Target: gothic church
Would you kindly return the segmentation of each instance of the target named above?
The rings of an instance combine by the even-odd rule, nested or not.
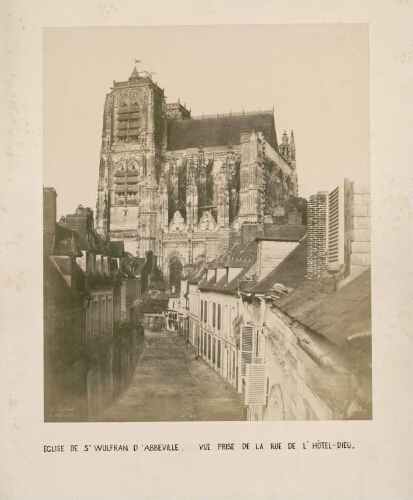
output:
[[[289,138],[285,132],[278,145],[273,111],[244,112],[221,115],[192,117],[190,110],[180,103],[167,103],[164,92],[147,72],[138,72],[135,67],[128,81],[114,82],[105,100],[100,161],[96,218],[96,229],[101,235],[125,242],[125,251],[143,258],[147,251],[153,251],[166,281],[170,279],[170,272],[201,260],[211,261],[228,249],[233,234],[238,233],[243,224],[272,224],[287,197],[297,196],[296,152],[293,131]]]

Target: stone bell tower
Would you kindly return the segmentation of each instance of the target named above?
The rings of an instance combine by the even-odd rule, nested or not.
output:
[[[125,240],[125,249],[134,255],[144,256],[146,250],[155,250],[156,218],[157,209],[154,205],[166,149],[166,106],[164,90],[157,85],[148,71],[138,72],[136,66],[127,81],[114,82],[111,91],[107,94],[104,107],[96,218],[96,230],[103,235],[110,235],[112,240]]]

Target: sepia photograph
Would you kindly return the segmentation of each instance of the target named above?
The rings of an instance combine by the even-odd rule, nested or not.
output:
[[[270,500],[379,500],[412,498],[413,391],[412,182],[413,3],[408,0],[358,2],[263,0],[259,3],[213,0],[132,2],[128,0],[5,1],[1,7],[2,38],[1,114],[3,157],[0,187],[1,375],[0,500],[84,499]]]
[[[44,199],[43,203],[44,259],[44,421],[53,422],[352,420],[372,420],[372,355],[369,154],[368,25],[198,26],[115,28],[53,28],[44,30]]]

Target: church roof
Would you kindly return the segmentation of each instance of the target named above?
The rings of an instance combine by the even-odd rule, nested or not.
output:
[[[167,132],[168,140],[168,150],[181,150],[190,148],[209,147],[235,145],[240,144],[241,133],[248,133],[253,131],[262,133],[267,141],[278,151],[278,146],[273,112],[264,111],[255,113],[230,115],[184,120],[172,120],[168,122]]]

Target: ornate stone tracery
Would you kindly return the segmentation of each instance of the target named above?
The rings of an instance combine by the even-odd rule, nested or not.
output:
[[[97,207],[97,227],[100,233],[121,235],[136,243],[136,253],[142,257],[147,250],[153,250],[158,256],[163,267],[173,242],[187,264],[194,256],[208,255],[207,246],[217,244],[231,228],[239,228],[244,221],[254,221],[258,216],[261,221],[270,219],[280,198],[296,191],[295,150],[294,137],[287,141],[289,149],[280,147],[281,154],[273,151],[260,130],[241,130],[240,137],[219,146],[211,146],[209,131],[199,139],[199,143],[187,149],[167,150],[169,138],[168,124],[169,114],[163,91],[148,76],[142,77],[138,73],[126,82],[115,82],[111,92],[106,95],[103,121]],[[270,178],[267,166],[268,154],[275,158]],[[176,120],[191,120],[190,111],[184,115],[174,114]]]

